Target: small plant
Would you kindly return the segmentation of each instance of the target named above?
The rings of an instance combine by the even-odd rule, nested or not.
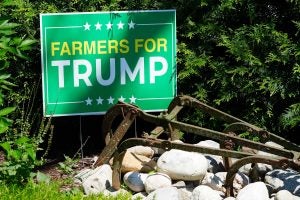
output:
[[[75,160],[67,156],[63,156],[65,157],[65,161],[64,162],[60,162],[58,163],[59,167],[58,165],[59,170],[60,170],[65,174],[71,174],[74,172],[73,168],[74,168],[77,162],[77,160]]]
[[[0,145],[5,151],[6,155],[6,159],[0,166],[0,180],[10,183],[22,183],[26,181],[31,177],[33,168],[37,165],[36,153],[34,144],[28,137],[24,136],[25,137],[21,137],[14,141],[10,141],[2,142]]]

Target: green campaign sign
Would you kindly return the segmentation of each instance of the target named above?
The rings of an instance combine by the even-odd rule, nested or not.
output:
[[[43,97],[44,115],[51,116],[83,115],[94,114],[104,114],[111,106],[119,101],[135,104],[145,111],[160,111],[165,109],[176,94],[176,27],[175,10],[159,10],[155,11],[131,11],[109,12],[40,14],[43,90]]]

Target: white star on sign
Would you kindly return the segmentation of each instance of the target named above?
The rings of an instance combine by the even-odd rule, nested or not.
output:
[[[126,98],[125,99],[122,95],[118,100],[122,102],[124,102]]]
[[[123,29],[124,23],[122,23],[121,21],[117,24],[118,28],[119,29]]]
[[[84,101],[86,101],[86,105],[92,105],[92,101],[94,101],[88,97],[89,98]]]
[[[84,26],[84,30],[90,30],[90,25],[91,27],[90,23],[89,25],[87,21],[85,25],[82,26]]]
[[[109,30],[111,30],[113,25],[110,21],[108,22],[110,23],[106,24],[107,30],[111,29]]]
[[[132,19],[129,24],[128,22],[129,29],[134,29],[135,27],[134,28],[135,24],[136,23],[133,23]]]
[[[107,98],[108,102],[108,104],[113,104],[114,100],[115,99],[110,96],[108,100]]]
[[[102,24],[101,25],[98,21],[97,24],[94,25],[96,29],[97,30],[101,30]]]
[[[99,95],[98,99],[96,99],[97,103],[97,105],[101,104],[102,106],[103,102],[104,98],[103,100]]]
[[[136,98],[132,95],[131,99],[130,97],[129,100],[130,98],[130,103],[137,103],[135,102],[137,98]]]

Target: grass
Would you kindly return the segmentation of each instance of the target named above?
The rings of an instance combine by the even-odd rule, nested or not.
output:
[[[7,200],[62,200],[66,199],[70,200],[82,200],[80,199],[89,200],[127,200],[131,199],[131,194],[119,194],[116,196],[104,196],[103,194],[86,196],[80,189],[76,188],[69,191],[61,191],[61,187],[63,186],[63,182],[59,182],[55,181],[57,182],[52,182],[48,184],[46,183],[38,183],[30,182],[23,186],[17,185],[10,185],[0,184],[0,199]]]

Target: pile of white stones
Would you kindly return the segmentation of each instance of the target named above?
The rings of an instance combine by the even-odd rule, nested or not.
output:
[[[110,165],[106,164],[93,169],[85,169],[75,176],[75,180],[81,183],[84,191],[87,195],[92,194],[104,193],[106,195],[115,195],[121,192],[129,192],[128,189],[133,194],[132,199],[161,200],[219,200],[223,199],[250,200],[293,200],[300,199],[300,174],[290,169],[285,170],[275,169],[272,166],[264,164],[258,164],[254,166],[261,176],[261,181],[253,182],[249,176],[251,168],[251,164],[243,166],[236,175],[233,182],[234,196],[225,198],[225,190],[224,185],[227,173],[224,169],[222,157],[213,155],[206,155],[204,154],[173,149],[164,152],[163,150],[149,147],[140,146],[136,146],[127,150],[122,163],[123,182],[127,186],[128,190],[121,189],[117,191],[112,190],[112,170]],[[211,140],[206,140],[194,145],[220,149],[220,145],[216,142]],[[282,146],[268,141],[266,145],[282,148]],[[275,155],[268,154],[258,151],[257,155],[266,155],[276,157]]]

